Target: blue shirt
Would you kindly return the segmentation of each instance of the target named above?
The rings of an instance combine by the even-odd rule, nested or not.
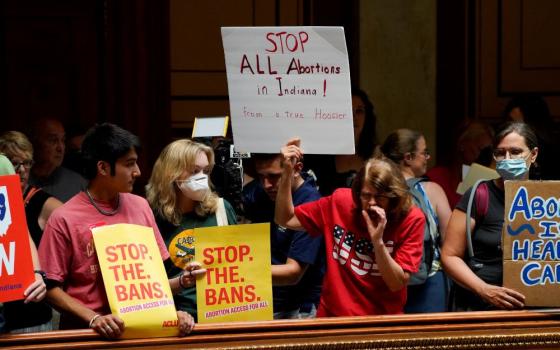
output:
[[[325,251],[323,237],[312,237],[304,231],[295,231],[281,227],[274,223],[274,213],[275,203],[271,201],[258,181],[254,181],[243,188],[243,198],[246,217],[254,223],[271,222],[271,261],[273,265],[285,264],[288,257],[309,266],[297,285],[287,286],[273,286],[273,295],[274,312],[295,310],[311,303],[318,305],[321,291],[322,280],[325,268]],[[309,176],[297,190],[292,193],[292,197],[294,206],[319,199],[321,197],[315,186],[313,179]]]

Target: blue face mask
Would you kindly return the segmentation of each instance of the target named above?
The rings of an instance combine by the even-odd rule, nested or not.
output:
[[[504,159],[496,162],[496,170],[499,174],[503,180],[517,180],[522,179],[529,170],[526,163],[526,159],[520,158],[522,159]]]

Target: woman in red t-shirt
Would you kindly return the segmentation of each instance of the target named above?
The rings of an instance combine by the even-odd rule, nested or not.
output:
[[[329,196],[294,208],[290,192],[295,163],[303,156],[299,140],[294,139],[281,149],[284,157],[284,168],[276,200],[275,220],[279,225],[296,230],[304,229],[312,236],[324,235],[327,257],[327,270],[324,278],[318,317],[390,314],[402,313],[406,298],[406,287],[410,274],[417,272],[421,259],[425,220],[422,212],[412,204],[406,183],[399,170],[393,162],[385,159],[373,158],[368,160],[357,176],[352,187],[338,189]]]

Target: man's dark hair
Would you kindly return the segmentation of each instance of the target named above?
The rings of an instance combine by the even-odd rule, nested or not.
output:
[[[282,155],[279,153],[254,153],[252,154],[251,155],[251,159],[253,159],[255,161],[270,161],[275,160],[275,159],[280,157]]]
[[[256,166],[257,162],[261,163],[262,162],[267,162],[272,161],[279,157],[281,157],[281,153],[252,153],[250,158],[243,159],[244,172],[250,176],[254,178],[258,177],[256,170]]]
[[[98,124],[88,130],[82,143],[81,150],[84,162],[84,175],[89,181],[97,176],[97,165],[98,161],[103,161],[108,162],[111,168],[111,176],[115,175],[115,165],[117,160],[128,153],[132,148],[139,152],[140,144],[138,137],[126,130],[116,125],[109,123]]]

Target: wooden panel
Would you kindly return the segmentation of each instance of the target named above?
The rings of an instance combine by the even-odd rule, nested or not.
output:
[[[227,323],[202,325],[198,324],[192,334],[183,338],[175,337],[110,341],[104,340],[91,330],[61,331],[0,336],[0,347],[4,349],[94,349],[112,348],[141,349],[245,349],[249,348],[268,349],[369,349],[373,348],[396,349],[430,348],[435,349],[494,349],[498,348],[519,349],[549,349],[560,348],[560,322],[554,312],[543,313],[524,311],[498,311],[492,312],[452,313],[361,317],[327,318],[308,320]]]
[[[171,70],[171,110],[172,128],[176,129],[173,134],[183,134],[191,128],[195,116],[206,115],[224,115],[229,113],[227,82],[220,28],[224,26],[256,26],[303,25],[303,0],[288,0],[284,1],[268,0],[244,0],[236,1],[220,0],[208,2],[177,0],[170,0]]]
[[[228,96],[227,83],[225,76],[225,72],[200,72],[174,72],[171,76],[171,92],[172,96]]]
[[[476,49],[475,47],[476,59],[475,85],[476,103],[475,118],[490,119],[497,119],[507,103],[507,98],[501,98],[498,94],[498,28],[497,24],[498,14],[498,0],[482,1],[477,2],[475,17],[476,29]]]
[[[500,36],[501,40],[501,50],[500,61],[502,70],[501,74],[500,89],[503,93],[532,92],[548,94],[558,94],[560,90],[560,43],[558,39],[560,32],[560,26],[558,26],[557,15],[560,11],[560,2],[552,0],[527,1],[523,0],[501,1],[501,20],[502,24]]]
[[[194,120],[194,117],[209,116],[229,115],[229,101],[225,95],[221,98],[217,96],[216,98],[206,99],[194,97],[191,99],[180,101],[182,100],[176,100],[172,101],[171,109],[172,121],[172,128],[192,128],[192,124]]]
[[[252,7],[253,17],[251,23],[243,24],[246,26],[272,26],[277,25],[278,20],[277,7],[277,1],[273,0],[269,0],[259,1],[252,1]],[[221,36],[220,39],[221,42]]]
[[[169,139],[170,112],[169,55],[169,12],[168,0],[121,0],[117,1],[97,0],[59,0],[55,1],[33,0],[3,0],[0,6],[0,100],[1,129],[14,129],[25,130],[33,119],[43,116],[59,117],[64,122],[80,123],[85,128],[97,122],[111,121],[139,135],[145,150],[140,155],[142,163],[150,166]],[[141,185],[149,171],[142,171],[143,176],[136,184]]]
[[[22,130],[34,119],[43,116],[51,116],[59,118],[65,123],[79,119],[86,125],[93,124],[97,117],[98,78],[97,43],[96,1],[86,1],[75,3],[68,1],[61,1],[53,6],[47,6],[41,1],[12,1],[3,2],[4,10],[0,18],[3,31],[2,44],[3,57],[1,61],[3,71],[0,85],[5,91],[2,106],[2,113],[7,121],[1,127]]]
[[[472,98],[469,94],[470,83],[475,81],[468,75],[469,63],[468,46],[470,35],[468,23],[469,23],[469,5],[474,2],[467,0],[456,0],[452,1],[437,1],[437,26],[436,89],[436,100],[437,160],[439,164],[450,164],[456,157],[452,147],[456,142],[456,129],[463,119],[473,114],[471,109],[474,105],[470,103]]]
[[[514,93],[537,93],[543,95],[556,119],[560,119],[560,45],[557,39],[560,35],[560,28],[555,21],[554,15],[560,10],[560,3],[552,0],[527,1],[523,0],[477,0],[473,16],[475,38],[473,50],[474,56],[474,67],[473,76],[475,81],[473,93],[475,102],[474,117],[479,117],[493,123],[497,123],[504,108]]]
[[[530,1],[522,0],[517,8],[521,13],[521,24],[519,32],[521,33],[521,51],[522,59],[521,64],[523,68],[530,69],[545,69],[549,68],[556,69],[560,69],[560,43],[558,40],[558,14],[560,11],[560,3],[555,0],[546,0]],[[513,7],[514,2],[508,1],[504,3],[504,14],[508,14],[508,8]],[[504,31],[511,29],[504,26]],[[538,6],[534,6],[537,1]]]
[[[303,0],[282,0],[279,9],[278,19],[279,25],[286,26],[295,26],[303,24],[303,5],[302,7]]]
[[[224,71],[225,67],[220,30],[221,26],[249,26],[253,24],[253,13],[252,0],[227,1],[196,1],[172,0],[170,4],[170,20],[171,30],[170,34],[171,50],[171,71],[214,71],[218,70]]]

